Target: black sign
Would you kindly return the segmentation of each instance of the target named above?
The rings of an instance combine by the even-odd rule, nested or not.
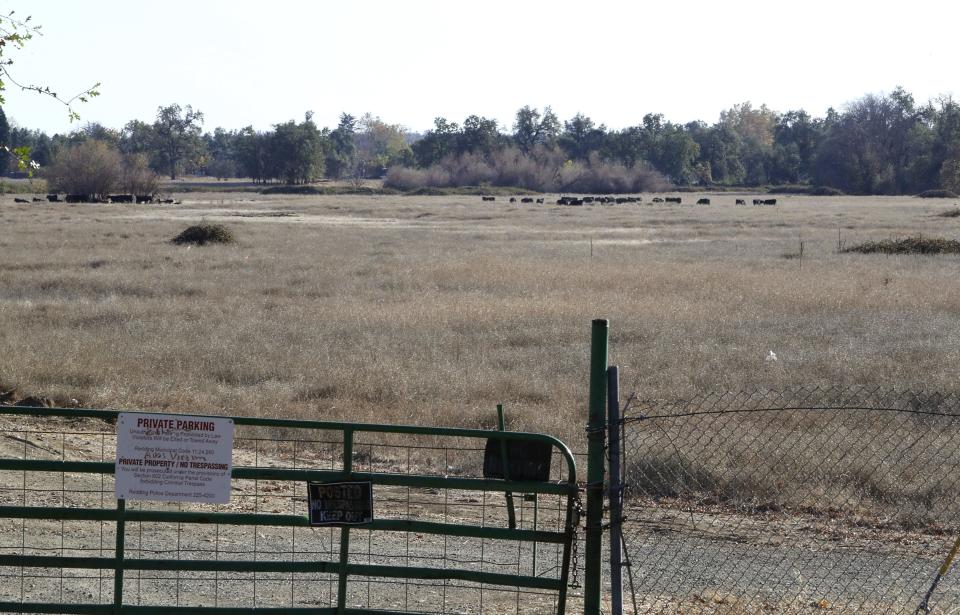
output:
[[[314,526],[336,526],[370,524],[373,520],[372,482],[367,481],[361,482],[308,482],[309,523]]]
[[[551,442],[511,440],[506,445],[507,455],[508,474],[510,480],[523,480],[544,482],[549,480],[552,450]],[[501,451],[501,439],[489,438],[486,443],[484,459],[484,478],[506,478],[504,474]]]

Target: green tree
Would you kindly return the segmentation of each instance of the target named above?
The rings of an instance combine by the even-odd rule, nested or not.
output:
[[[2,107],[0,107],[0,144],[11,144],[11,134],[10,127]],[[10,157],[4,152],[0,157],[0,174],[4,174],[8,171],[10,164]]]
[[[264,182],[276,177],[270,165],[271,157],[270,135],[257,132],[250,126],[237,132],[235,144],[234,158],[239,167],[239,172],[244,176],[249,177],[256,182]]]
[[[389,167],[396,165],[408,166],[413,164],[414,158],[411,148],[407,141],[407,132],[402,126],[389,124],[367,112],[359,121],[359,130],[355,135],[355,140],[357,151],[357,158],[363,161],[368,177],[378,177],[383,175]]]
[[[604,125],[596,126],[590,118],[578,112],[571,120],[564,122],[564,129],[558,138],[558,143],[572,160],[587,160],[590,152],[599,151],[603,148],[606,135],[606,129]]]
[[[153,153],[154,136],[153,130],[153,126],[140,120],[130,120],[123,128],[120,133],[119,149],[126,154],[149,154]]]
[[[354,166],[356,150],[355,136],[357,128],[357,121],[355,117],[344,112],[340,117],[338,127],[329,133],[330,149],[326,157],[326,176],[336,179],[343,177]]]
[[[476,115],[471,115],[464,120],[458,142],[458,152],[476,152],[487,154],[501,147],[504,143],[496,121]]]
[[[434,119],[434,128],[426,132],[423,137],[411,146],[417,163],[421,167],[427,167],[439,162],[448,155],[456,153],[460,130],[457,123],[448,121],[441,116]]]
[[[552,147],[560,133],[560,123],[550,106],[546,107],[542,115],[536,108],[525,106],[516,112],[513,139],[517,146],[525,153],[529,152],[538,145]]]
[[[152,147],[155,161],[159,169],[168,174],[174,180],[185,165],[198,162],[203,152],[201,133],[203,114],[189,105],[184,108],[177,104],[173,104],[166,107],[159,107],[156,119],[152,127]]]
[[[322,135],[312,120],[312,113],[308,112],[303,123],[298,124],[293,121],[276,125],[270,143],[271,165],[277,177],[290,184],[300,184],[312,182],[323,176],[324,170],[324,149],[322,145]]]

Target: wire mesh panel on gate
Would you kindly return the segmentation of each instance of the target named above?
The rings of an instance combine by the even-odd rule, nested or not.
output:
[[[960,529],[960,401],[956,397],[875,390],[820,389],[716,394],[678,401],[633,402],[624,420],[623,453],[625,504],[624,542],[631,565],[627,577],[633,588],[623,603],[638,612],[729,613],[777,612],[914,613]],[[930,604],[932,613],[954,613],[960,603],[960,581],[953,571],[938,585]]]
[[[124,604],[141,608],[336,609],[338,574],[326,572],[248,572],[237,566],[222,570],[205,569],[208,563],[305,564],[338,560],[341,548],[341,528],[303,526],[298,519],[307,517],[306,483],[297,479],[233,478],[229,504],[128,502],[122,551],[126,567],[122,592]],[[94,464],[96,471],[0,469],[0,507],[19,509],[0,513],[0,557],[114,558],[117,542],[113,468],[116,449],[115,424],[98,418],[17,415],[8,407],[0,416],[0,460],[61,468],[65,464]],[[351,575],[346,586],[346,607],[364,611],[552,613],[558,609],[557,591],[441,577],[443,572],[456,569],[491,575],[520,575],[553,581],[561,578],[563,547],[561,543],[399,530],[372,530],[361,526],[352,529],[348,547],[350,565],[437,569],[440,579]],[[417,434],[356,433],[351,451],[354,472],[405,477],[482,479],[484,439]],[[502,492],[448,487],[419,487],[400,484],[377,484],[374,495],[377,520],[403,528],[407,522],[502,529],[508,527],[507,501]],[[234,439],[233,468],[281,473],[296,470],[336,470],[344,465],[344,445],[342,432],[276,426],[239,428]],[[0,603],[58,603],[83,613],[88,606],[108,613],[114,594],[114,571],[109,567],[71,568],[57,565],[45,567],[0,566]],[[516,493],[513,499],[516,530],[545,534],[566,531],[568,497],[549,493]],[[225,514],[198,522],[139,520],[137,515],[167,513]],[[103,511],[103,517],[70,519],[25,515],[24,511],[54,509],[62,516]],[[549,482],[566,483],[567,463],[555,449]],[[170,568],[136,568],[143,561],[170,563]]]

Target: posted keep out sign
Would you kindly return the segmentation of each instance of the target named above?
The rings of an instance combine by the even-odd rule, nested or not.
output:
[[[162,414],[120,413],[117,422],[117,447],[115,492],[118,499],[187,502],[224,503],[229,502],[234,422],[226,418]]]

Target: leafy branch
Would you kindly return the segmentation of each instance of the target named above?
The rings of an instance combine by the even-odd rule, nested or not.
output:
[[[0,16],[0,106],[6,102],[4,93],[9,83],[23,91],[30,91],[53,99],[66,107],[70,123],[79,120],[80,116],[72,106],[77,102],[84,103],[99,95],[100,82],[68,98],[62,97],[48,86],[26,83],[17,80],[9,70],[15,61],[3,54],[9,49],[20,50],[35,36],[42,36],[41,26],[32,24],[30,15],[21,20],[14,16],[16,11],[11,11],[7,14]],[[11,148],[5,144],[0,146],[0,150],[5,151],[13,157],[19,170],[31,173],[40,165],[31,160],[29,148],[25,147]]]

